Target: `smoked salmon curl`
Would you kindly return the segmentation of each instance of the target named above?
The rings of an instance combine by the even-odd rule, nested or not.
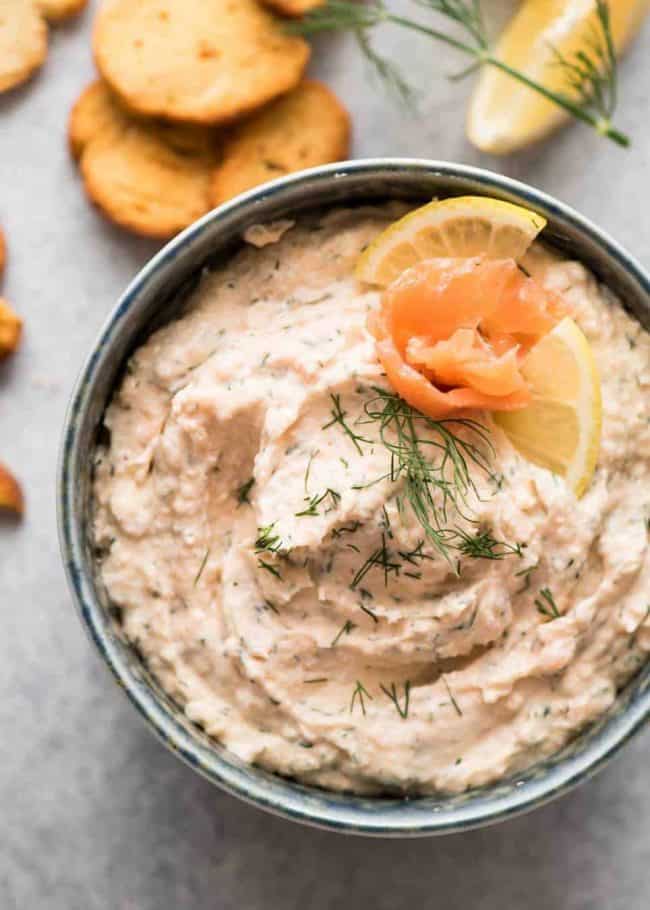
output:
[[[531,393],[520,371],[521,362],[529,351],[569,311],[563,301],[524,273],[513,259],[493,260],[481,256],[468,258],[440,258],[425,260],[408,269],[383,292],[380,309],[368,316],[368,328],[376,339],[377,353],[391,385],[397,393],[415,408],[433,418],[441,418],[466,409],[511,410],[525,407],[530,402]]]

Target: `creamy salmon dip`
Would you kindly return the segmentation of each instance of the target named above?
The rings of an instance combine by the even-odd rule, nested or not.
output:
[[[445,555],[430,542],[397,477],[376,415],[388,388],[366,325],[367,312],[378,305],[378,293],[358,287],[352,272],[360,252],[396,214],[391,208],[340,211],[252,233],[245,248],[222,270],[204,274],[183,316],[157,332],[135,352],[104,418],[109,441],[96,451],[94,536],[102,579],[112,603],[121,608],[123,630],[162,685],[195,723],[245,761],[322,787],[358,791],[456,792],[496,780],[553,753],[611,706],[619,689],[644,663],[650,649],[649,463],[650,443],[650,337],[582,265],[533,252],[526,265],[545,286],[562,293],[594,349],[602,373],[604,413],[600,461],[588,492],[578,501],[560,478],[523,460],[484,412],[470,414],[490,437],[489,470],[468,458],[471,481],[467,507],[447,520],[469,536],[488,533],[496,559],[461,548]],[[441,441],[427,424],[421,425],[422,440]],[[473,439],[470,430],[458,425],[459,439]]]

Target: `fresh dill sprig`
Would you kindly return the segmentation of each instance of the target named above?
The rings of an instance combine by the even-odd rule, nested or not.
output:
[[[358,699],[363,714],[365,717],[366,711],[364,701],[364,696],[372,701],[372,697],[365,688],[361,682],[357,679],[355,688],[353,692],[350,704],[349,712],[352,713],[354,708],[355,702]]]
[[[367,33],[383,22],[410,30],[447,45],[469,58],[471,63],[454,78],[462,78],[484,65],[495,68],[539,94],[574,117],[621,146],[629,146],[629,138],[614,127],[612,121],[617,99],[617,62],[607,0],[596,0],[597,24],[588,49],[567,58],[556,52],[557,63],[565,70],[567,77],[567,91],[554,91],[499,59],[490,46],[482,16],[480,0],[412,0],[413,5],[442,17],[441,28],[433,28],[423,22],[394,13],[384,0],[362,3],[357,0],[329,0],[324,5],[313,10],[300,21],[287,26],[291,32],[306,35],[327,31],[352,31],[356,36],[362,52],[386,86],[402,100],[411,97],[412,92],[394,64],[374,52]],[[444,21],[463,31],[462,39],[444,30]]]
[[[347,620],[340,629],[335,637],[331,642],[330,647],[335,647],[338,643],[340,639],[344,634],[348,635],[356,628],[356,624],[355,624],[349,620]]]
[[[332,419],[321,428],[326,429],[334,425],[338,424],[346,435],[350,438],[356,449],[359,454],[363,456],[363,451],[360,443],[371,444],[371,441],[356,433],[349,425],[346,421],[347,412],[343,410],[339,394],[330,394],[330,398],[333,406],[331,410]]]
[[[562,617],[551,591],[547,586],[539,590],[539,597],[533,601],[539,613],[552,620]]]
[[[451,563],[450,550],[459,549],[468,535],[448,525],[451,511],[470,520],[468,500],[471,494],[478,496],[469,466],[473,464],[486,474],[490,473],[489,459],[493,449],[485,427],[472,419],[451,419],[435,420],[414,409],[397,394],[374,386],[375,397],[366,402],[364,424],[374,424],[378,427],[379,439],[390,455],[390,468],[385,476],[393,482],[402,481],[403,495],[424,532],[426,538],[440,554]],[[428,431],[428,436],[422,435],[421,428]]]
[[[330,497],[331,504],[329,508],[326,512],[336,508],[341,498],[340,493],[328,487],[321,495],[316,494],[308,499],[308,506],[302,511],[295,513],[295,517],[314,516],[319,516],[318,506],[328,497]]]
[[[403,707],[400,703],[395,682],[390,682],[390,689],[380,683],[380,688],[393,703],[398,713],[402,719],[406,719],[408,716],[410,701],[410,695],[411,683],[407,680],[404,684],[404,702]]]
[[[525,543],[512,544],[496,539],[489,529],[478,529],[474,535],[469,534],[463,530],[457,529],[459,540],[457,548],[464,556],[478,559],[497,560],[503,559],[510,555],[515,555],[521,558],[526,545]]]
[[[608,136],[617,103],[618,88],[617,67],[617,59],[612,36],[609,5],[605,0],[596,0],[597,25],[593,26],[587,40],[588,50],[580,50],[572,57],[567,57],[552,47],[555,61],[565,75],[569,94],[576,104],[593,118],[593,126],[598,132]]]
[[[396,101],[405,105],[412,110],[415,106],[415,90],[404,78],[399,68],[392,61],[378,53],[373,47],[369,39],[366,28],[355,28],[354,33],[357,42],[363,55],[380,82],[395,99]]]

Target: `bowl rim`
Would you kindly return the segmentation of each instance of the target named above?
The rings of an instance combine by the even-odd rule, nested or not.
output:
[[[96,597],[87,570],[82,523],[74,508],[76,483],[72,456],[78,448],[81,423],[91,397],[98,364],[98,352],[109,343],[116,324],[135,303],[149,280],[224,215],[248,210],[258,202],[302,186],[308,188],[352,177],[369,179],[403,174],[471,182],[487,194],[497,192],[543,210],[587,239],[631,278],[650,301],[650,277],[641,265],[612,238],[567,205],[526,184],[481,168],[449,162],[414,158],[369,158],[318,167],[280,178],[241,195],[206,214],[160,249],[133,278],[104,322],[79,373],[65,415],[57,468],[57,514],[60,549],[68,585],[81,622],[112,674],[152,731],[187,764],[225,791],[274,814],[309,825],[340,832],[376,836],[409,837],[458,832],[488,825],[527,812],[567,792],[602,768],[650,717],[650,679],[643,683],[640,696],[606,724],[583,750],[558,762],[536,778],[513,782],[503,793],[488,796],[484,801],[470,799],[451,809],[431,797],[390,801],[383,798],[348,797],[304,786],[240,763],[200,741],[200,734],[181,724],[142,678],[138,678],[107,631],[105,611]]]

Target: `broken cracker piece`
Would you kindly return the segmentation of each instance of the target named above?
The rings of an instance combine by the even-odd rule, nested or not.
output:
[[[199,126],[150,122],[137,119],[124,110],[103,81],[97,81],[86,89],[72,109],[69,122],[69,141],[72,153],[78,161],[87,194],[106,216],[117,224],[145,236],[166,239],[184,228],[209,210],[211,176],[220,156],[218,135],[214,130]]]
[[[101,74],[123,104],[136,113],[181,121],[209,124],[222,123],[246,114],[294,87],[300,80],[309,58],[309,46],[301,37],[288,35],[283,29],[283,24],[254,0],[110,0],[101,6],[96,19],[93,40],[95,59]]]
[[[23,514],[24,508],[24,499],[21,487],[18,482],[8,469],[0,463],[0,511],[9,511],[19,516]]]
[[[22,332],[22,321],[4,299],[0,298],[0,359],[12,353],[18,348]]]
[[[0,92],[8,90],[26,81],[43,63],[47,55],[47,27],[33,0],[0,0]]]
[[[212,186],[212,203],[217,205],[248,189],[288,173],[346,158],[349,154],[350,132],[350,121],[348,113],[334,94],[322,83],[307,79],[294,90],[265,108],[234,129],[224,148],[223,160],[215,171]]]
[[[77,15],[86,7],[88,0],[35,0],[37,8],[45,19],[52,23],[56,23],[65,21]]]

